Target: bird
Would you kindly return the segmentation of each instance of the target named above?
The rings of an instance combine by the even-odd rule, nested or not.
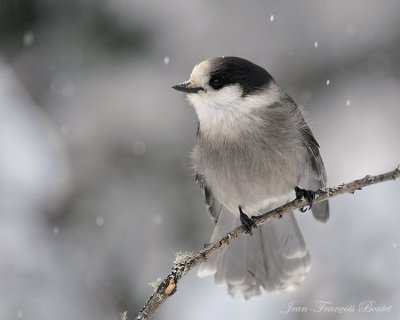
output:
[[[241,237],[222,250],[210,256],[198,269],[198,276],[203,277],[213,275],[217,284],[226,284],[229,294],[233,296],[242,296],[247,299],[265,292],[290,292],[298,288],[311,268],[310,255],[293,212],[286,214],[280,219],[274,220],[257,227],[252,218],[287,203],[294,197],[305,197],[311,201],[315,191],[326,186],[327,177],[319,146],[299,107],[264,68],[245,59],[237,57],[223,56],[205,60],[195,65],[188,80],[171,87],[176,90],[184,92],[188,101],[194,108],[198,120],[197,141],[191,154],[196,180],[203,192],[207,210],[214,224],[211,243],[236,227],[242,226],[249,235]],[[313,204],[311,210],[316,220],[326,222],[329,217],[329,203],[325,201]]]

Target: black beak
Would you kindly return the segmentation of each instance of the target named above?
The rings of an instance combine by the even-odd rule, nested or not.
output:
[[[180,84],[175,85],[172,87],[173,89],[187,93],[196,93],[201,90],[205,90],[203,88],[199,87],[192,87],[190,82],[188,81],[187,81]]]

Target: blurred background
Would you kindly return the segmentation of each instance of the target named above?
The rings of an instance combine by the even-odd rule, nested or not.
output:
[[[321,146],[330,185],[394,169],[400,162],[400,3],[395,0],[382,2],[369,0],[234,1],[132,0],[0,0],[0,319],[119,319],[119,313],[127,310],[130,318],[134,318],[153,289],[147,284],[169,273],[176,251],[196,251],[209,241],[213,226],[206,213],[201,193],[194,181],[189,154],[195,142],[196,116],[181,94],[170,89],[172,85],[187,79],[194,64],[212,56],[231,55],[243,57],[265,67],[297,102],[303,106],[312,129]],[[264,294],[248,301],[230,298],[224,287],[215,287],[212,278],[199,279],[193,271],[181,281],[177,292],[160,310],[155,319],[366,319],[400,319],[400,240],[399,183],[389,182],[331,200],[331,220],[325,225],[314,221],[309,213],[297,215],[312,256],[313,266],[307,278],[298,291],[288,294]],[[321,300],[328,301],[334,306],[358,305],[362,300],[376,300],[377,305],[393,305],[388,313],[285,313],[289,303],[313,307]]]

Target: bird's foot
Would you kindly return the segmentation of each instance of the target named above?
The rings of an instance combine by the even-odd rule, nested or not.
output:
[[[296,199],[300,200],[304,197],[309,203],[309,205],[308,207],[304,207],[299,209],[301,212],[305,212],[310,209],[312,208],[313,201],[314,199],[315,193],[314,191],[302,189],[298,187],[295,187]]]
[[[240,218],[241,224],[244,229],[245,229],[245,233],[252,235],[252,230],[253,228],[257,228],[257,226],[253,220],[253,219],[248,217],[242,210],[241,206],[239,206]]]

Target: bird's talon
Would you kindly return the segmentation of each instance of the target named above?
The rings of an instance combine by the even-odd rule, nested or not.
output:
[[[303,198],[309,202],[309,206],[308,207],[304,207],[299,209],[303,213],[312,208],[313,201],[315,196],[315,192],[314,191],[302,189],[298,187],[295,187],[296,199],[301,200]]]
[[[240,215],[240,219],[242,227],[245,229],[245,233],[252,235],[252,230],[253,228],[257,228],[257,226],[254,221],[253,218],[254,217],[250,218],[243,212],[241,207],[239,206]]]

